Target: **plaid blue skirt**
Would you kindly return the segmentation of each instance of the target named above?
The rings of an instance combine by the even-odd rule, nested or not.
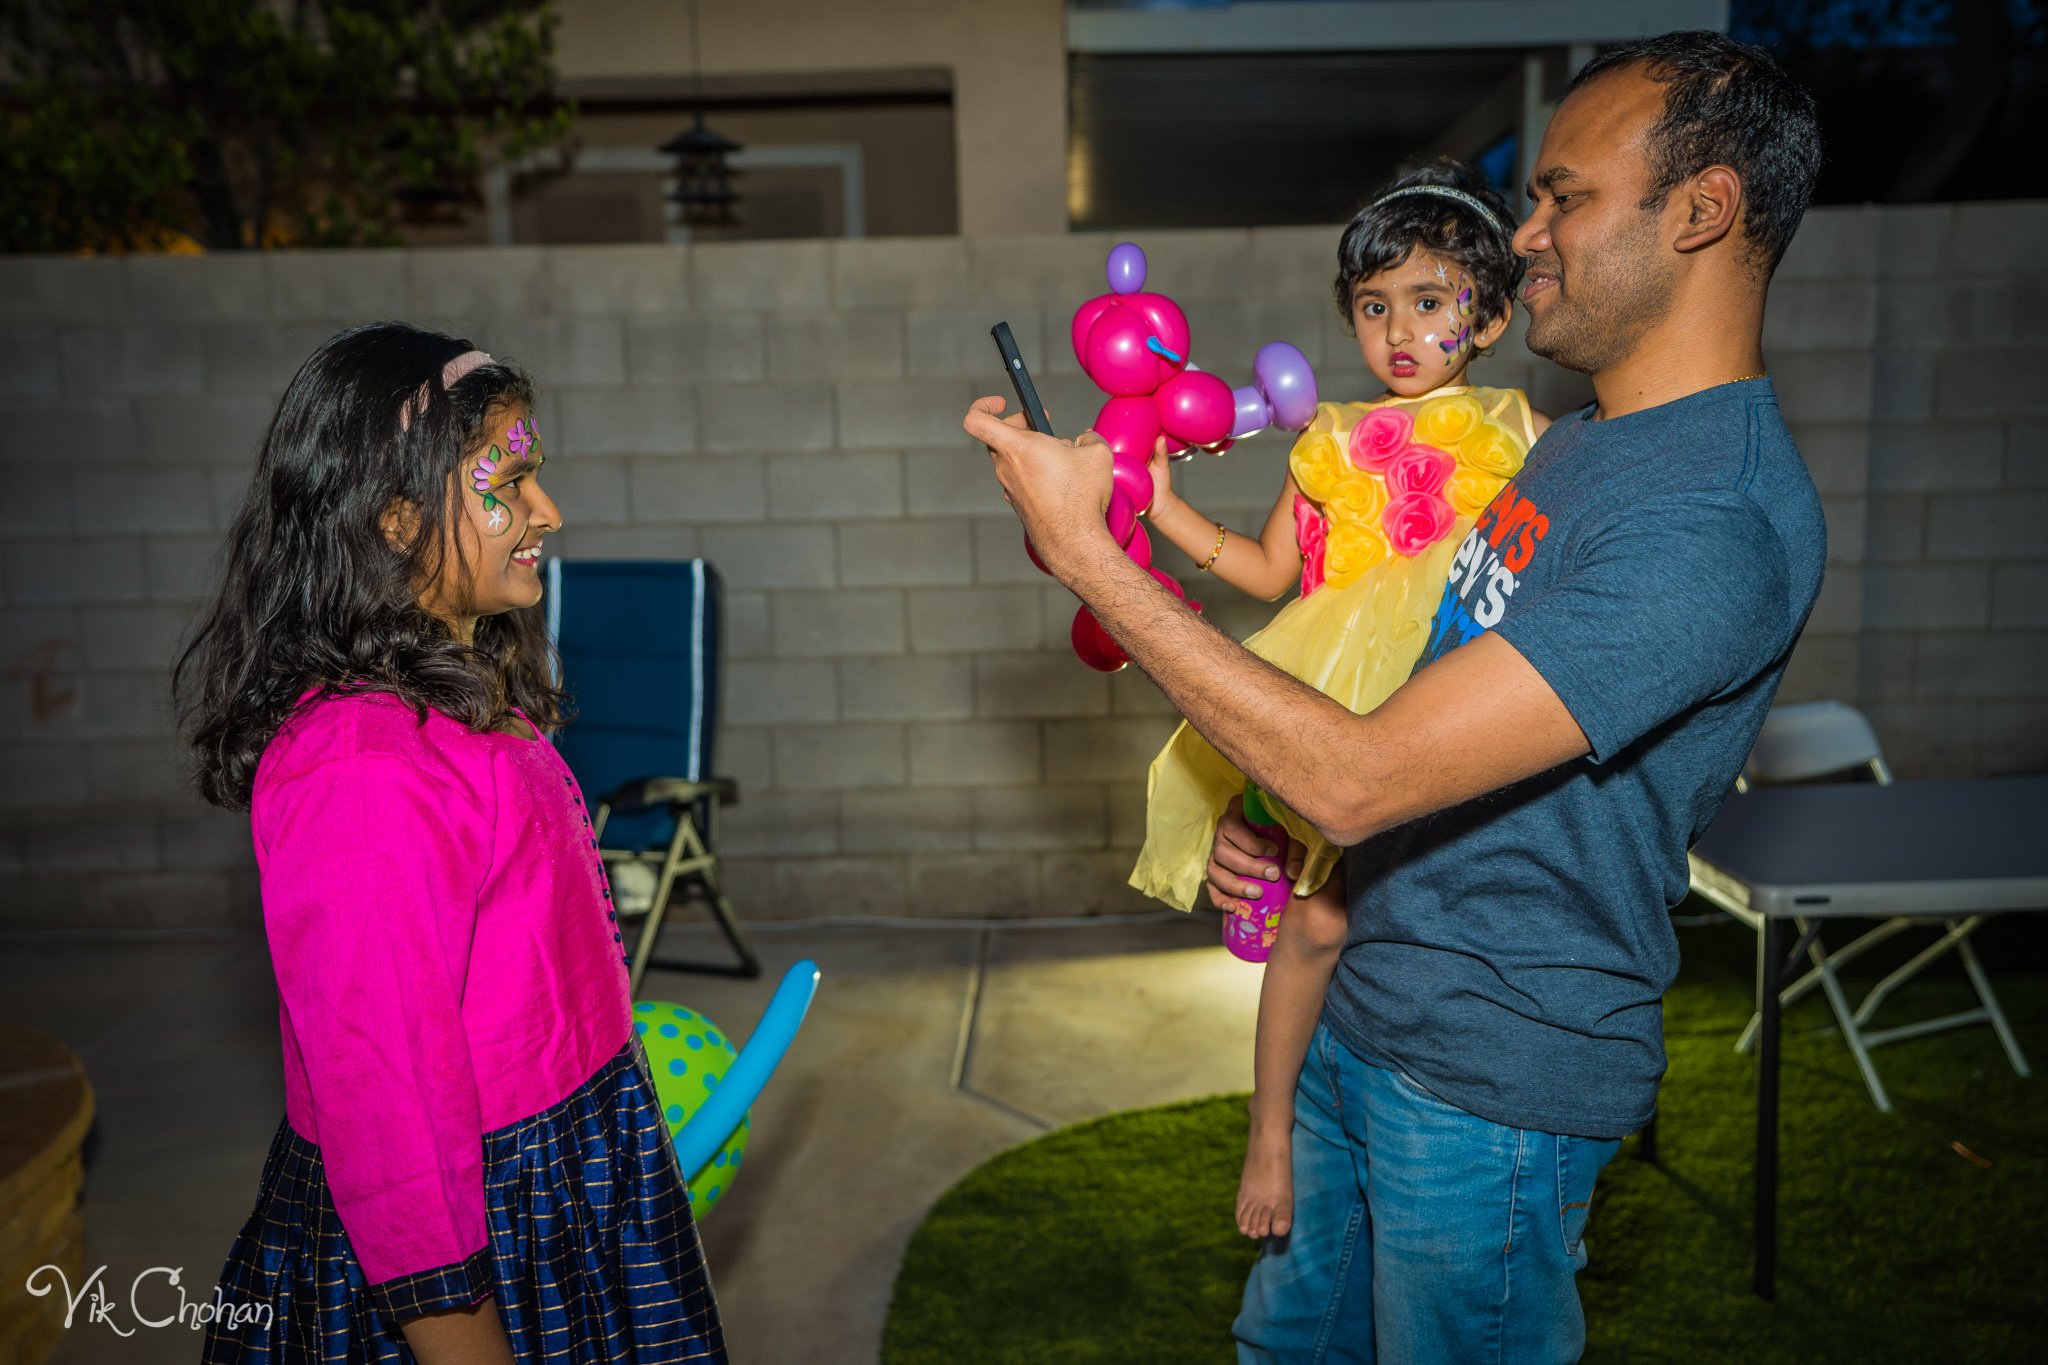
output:
[[[717,1310],[685,1189],[637,1039],[559,1105],[483,1137],[490,1243],[468,1264],[369,1289],[336,1213],[318,1148],[282,1124],[267,1158],[256,1206],[229,1255],[214,1299],[231,1311],[208,1329],[203,1358],[207,1365],[411,1363],[397,1319],[467,1298],[462,1285],[488,1285],[518,1361],[569,1363],[727,1361]]]

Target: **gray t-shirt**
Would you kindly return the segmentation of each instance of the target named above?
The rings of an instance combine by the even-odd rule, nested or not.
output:
[[[1620,1138],[1648,1122],[1663,1069],[1661,998],[1677,972],[1677,946],[1667,913],[1688,891],[1687,850],[1717,813],[1754,741],[1820,586],[1826,552],[1822,507],[1765,379],[1725,385],[1609,421],[1594,421],[1590,408],[1557,420],[1461,546],[1418,669],[1492,628],[1545,678],[1590,740],[1591,756],[1384,834],[1347,852],[1351,928],[1323,1013],[1335,1035],[1366,1061],[1403,1072],[1456,1107],[1506,1125],[1592,1138]]]

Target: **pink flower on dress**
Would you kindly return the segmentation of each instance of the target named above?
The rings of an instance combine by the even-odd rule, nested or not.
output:
[[[1304,557],[1300,591],[1301,596],[1307,597],[1323,585],[1325,574],[1324,566],[1328,527],[1323,515],[1309,500],[1297,493],[1294,503],[1297,543]]]
[[[1386,465],[1384,476],[1390,497],[1415,492],[1439,495],[1456,466],[1455,457],[1429,445],[1417,443],[1410,445]]]
[[[1396,553],[1404,557],[1413,557],[1446,536],[1456,519],[1456,512],[1449,504],[1433,493],[1416,491],[1403,493],[1390,500],[1382,520],[1387,539]]]
[[[1349,453],[1352,463],[1362,471],[1380,472],[1413,441],[1413,416],[1404,408],[1389,406],[1374,409],[1359,420],[1349,432]]]

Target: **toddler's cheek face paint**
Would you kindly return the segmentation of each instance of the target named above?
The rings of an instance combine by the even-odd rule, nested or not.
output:
[[[1454,307],[1458,323],[1451,331],[1435,342],[1444,351],[1446,368],[1454,367],[1461,357],[1472,349],[1473,335],[1470,323],[1475,311],[1473,288],[1466,274],[1461,269],[1457,276]]]

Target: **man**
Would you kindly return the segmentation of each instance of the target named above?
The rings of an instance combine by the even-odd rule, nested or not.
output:
[[[1802,218],[1820,158],[1812,101],[1762,52],[1708,32],[1631,42],[1583,69],[1544,135],[1516,248],[1530,261],[1525,293],[1531,350],[1591,376],[1598,401],[1554,424],[1460,549],[1422,660],[1410,682],[1370,716],[1356,716],[1236,647],[1148,579],[1103,531],[1110,462],[1104,447],[1032,435],[998,419],[1002,400],[982,399],[967,416],[1040,555],[1220,751],[1348,851],[1350,933],[1297,1092],[1294,1229],[1264,1247],[1235,1327],[1242,1361],[1568,1361],[1580,1355],[1585,1333],[1575,1283],[1594,1180],[1623,1137],[1649,1121],[1664,1065],[1660,1002],[1678,963],[1667,911],[1687,890],[1686,849],[1711,820],[1755,738],[1818,590],[1826,552],[1821,508],[1763,373],[1760,337],[1768,280]],[[1210,876],[1212,900],[1245,896],[1285,852],[1264,847],[1233,809],[1220,825]]]

